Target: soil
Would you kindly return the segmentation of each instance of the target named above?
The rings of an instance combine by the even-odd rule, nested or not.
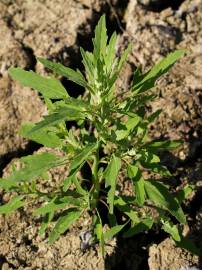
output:
[[[48,73],[36,61],[36,56],[41,56],[55,60],[74,68],[82,68],[79,53],[79,46],[90,49],[89,44],[93,30],[101,14],[106,13],[107,17],[107,23],[110,33],[118,30],[119,38],[118,52],[129,42],[133,42],[133,50],[117,84],[120,89],[127,89],[129,85],[133,71],[138,66],[143,71],[147,70],[169,52],[181,48],[186,49],[186,56],[175,65],[168,74],[159,80],[154,91],[159,97],[146,106],[149,113],[161,108],[163,112],[150,128],[150,138],[159,138],[182,139],[186,142],[179,150],[169,153],[162,153],[162,163],[167,165],[172,171],[174,175],[170,181],[175,191],[187,183],[196,185],[196,190],[190,196],[188,202],[183,206],[188,218],[188,226],[184,228],[184,234],[194,239],[197,245],[202,248],[202,204],[201,200],[202,190],[202,122],[201,118],[202,108],[202,2],[198,0],[173,1],[151,0],[132,0],[128,1],[112,0],[73,0],[69,1],[55,0],[46,1],[38,0],[31,1],[27,0],[0,0],[0,29],[2,38],[0,42],[0,156],[1,175],[6,175],[10,169],[12,159],[16,160],[24,154],[31,154],[35,151],[44,151],[41,146],[20,138],[19,131],[21,124],[28,121],[36,122],[48,112],[43,102],[36,92],[28,88],[24,88],[12,81],[8,75],[7,70],[10,66],[19,66],[26,69],[36,70],[42,74]],[[107,258],[103,260],[97,245],[85,250],[81,250],[80,232],[89,230],[90,216],[83,218],[56,242],[52,246],[48,245],[46,237],[40,238],[37,234],[41,220],[31,215],[31,206],[16,212],[9,216],[0,216],[0,270],[23,269],[29,270],[40,269],[60,270],[79,269],[116,269],[137,270],[141,269],[160,270],[178,270],[182,267],[195,266],[200,267],[202,256],[194,256],[175,246],[167,234],[154,230],[136,236],[126,241],[120,237],[112,240],[107,247]],[[51,172],[49,183],[40,183],[47,189],[61,181],[67,172],[67,167]],[[81,89],[63,80],[63,84],[73,96],[82,93]],[[10,198],[0,190],[0,199],[4,203]],[[130,194],[130,185],[125,184]]]

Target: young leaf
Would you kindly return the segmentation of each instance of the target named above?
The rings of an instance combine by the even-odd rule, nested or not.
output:
[[[132,91],[134,91],[136,95],[137,94],[141,92],[143,92],[154,87],[155,83],[158,78],[164,74],[174,65],[176,61],[184,55],[185,51],[183,50],[176,50],[176,51],[171,53],[166,57],[163,59],[153,67],[145,74],[141,76],[141,80],[138,80],[138,84],[137,82],[132,88]]]
[[[26,71],[20,68],[9,68],[9,73],[13,79],[18,81],[24,86],[30,87],[36,90],[41,93],[44,97],[48,98],[57,99],[62,99],[68,97],[66,90],[59,81],[53,78],[44,78],[32,71]]]
[[[97,214],[95,224],[94,232],[100,244],[102,256],[104,257],[105,252],[104,251],[104,240],[103,227],[101,218],[99,213],[97,210]]]
[[[116,45],[117,37],[116,33],[114,32],[109,41],[109,45],[107,47],[107,52],[106,56],[105,61],[107,72],[110,72],[111,68],[112,69],[114,62],[116,50],[116,46],[114,45]]]
[[[32,134],[31,130],[33,130],[36,125],[31,123],[26,123],[28,124],[25,124],[21,127],[20,134],[21,135],[25,138],[30,139],[33,141],[34,141],[47,147],[53,148],[58,147],[62,144],[62,142],[58,136],[53,132],[47,129],[42,129],[37,131],[39,132],[33,132]]]
[[[107,202],[109,203],[109,210],[110,214],[113,214],[114,201],[114,197],[116,188],[116,183],[117,177],[121,168],[121,162],[120,158],[116,157],[113,153],[111,160],[106,169],[104,173],[105,180],[105,187],[106,187],[110,186],[110,190],[109,190],[107,198]]]
[[[106,22],[105,15],[102,15],[95,29],[95,36],[93,40],[94,49],[93,54],[94,55],[96,60],[100,59],[102,54],[102,56],[105,56],[107,40],[107,35]]]
[[[23,196],[16,196],[12,198],[9,202],[5,204],[0,206],[0,214],[9,214],[17,209],[21,207],[26,203],[21,200],[25,197]]]
[[[72,208],[73,209],[69,209],[63,212],[62,214],[59,218],[55,226],[51,232],[49,236],[49,243],[51,244],[57,240],[61,234],[62,234],[69,229],[70,226],[78,219],[79,219],[80,215],[81,215],[81,211],[80,211],[76,209]]]
[[[135,187],[136,202],[141,206],[144,204],[145,200],[145,193],[144,184],[144,180],[142,176],[141,172],[137,165],[129,165],[128,168],[128,175],[133,181],[133,183]]]
[[[117,71],[118,69],[118,73],[120,72],[122,68],[125,63],[128,56],[132,49],[132,44],[130,43],[123,53],[119,61]]]
[[[42,63],[45,67],[53,71],[59,75],[66,77],[68,80],[72,81],[85,88],[88,86],[86,81],[85,80],[85,79],[81,73],[77,71],[75,71],[70,68],[66,67],[59,63],[55,63],[49,60],[42,58],[38,57],[37,60]]]
[[[145,181],[145,190],[149,199],[154,202],[157,206],[167,209],[180,223],[185,224],[186,222],[186,218],[181,207],[180,206],[178,202],[169,192],[165,185],[162,184],[154,180],[149,180]]]

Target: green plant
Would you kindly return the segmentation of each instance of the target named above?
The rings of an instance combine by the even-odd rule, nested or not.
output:
[[[51,244],[87,211],[93,216],[92,228],[95,239],[99,241],[104,255],[104,245],[106,241],[121,231],[124,231],[123,237],[129,237],[140,232],[151,229],[155,222],[169,233],[178,244],[190,249],[183,237],[180,228],[176,223],[185,224],[187,220],[179,203],[193,190],[188,186],[175,196],[169,192],[168,187],[160,181],[143,178],[142,169],[146,169],[165,177],[170,176],[170,172],[161,164],[157,153],[161,150],[169,150],[177,147],[182,143],[178,141],[149,141],[147,136],[148,126],[160,114],[159,110],[148,116],[145,111],[145,103],[156,98],[149,90],[154,86],[157,79],[169,70],[178,59],[184,54],[183,50],[174,51],[143,75],[138,68],[134,73],[134,77],[129,91],[119,94],[115,93],[115,83],[131,49],[131,45],[123,52],[121,58],[117,59],[115,48],[117,37],[115,32],[108,41],[105,16],[102,16],[95,30],[95,36],[93,40],[93,53],[80,49],[85,69],[85,77],[79,70],[75,71],[62,65],[38,57],[39,62],[59,76],[63,76],[86,89],[85,96],[76,98],[70,97],[60,81],[51,77],[42,77],[32,71],[26,71],[20,68],[10,68],[9,73],[13,79],[19,81],[22,85],[30,87],[38,91],[43,97],[49,111],[42,121],[36,124],[29,123],[22,126],[21,133],[24,137],[30,139],[50,148],[56,148],[63,152],[63,156],[58,156],[50,152],[35,154],[21,158],[22,168],[18,170],[14,169],[11,175],[6,179],[1,179],[0,186],[4,190],[16,194],[9,202],[0,207],[0,214],[7,214],[25,205],[31,200],[39,198],[46,203],[33,210],[33,215],[39,215],[43,217],[40,233],[43,234],[57,212],[57,220],[48,237]],[[62,184],[54,188],[52,192],[41,192],[38,187],[38,179],[43,178],[49,169],[69,163],[69,174]],[[134,195],[126,196],[117,191],[117,178],[121,172],[132,181]],[[103,230],[103,218],[100,214],[99,209],[101,203],[108,210],[109,230]],[[67,121],[75,121],[80,131],[76,133],[66,127]],[[85,164],[89,172],[89,179],[83,179],[80,171]],[[123,218],[121,224],[117,224],[116,211],[122,214]],[[150,209],[155,209],[156,215],[152,216]]]

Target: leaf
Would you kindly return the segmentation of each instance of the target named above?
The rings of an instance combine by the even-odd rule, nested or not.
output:
[[[122,55],[119,61],[117,71],[118,69],[118,73],[120,72],[122,68],[125,63],[128,56],[132,49],[132,44],[130,43],[127,48],[126,48],[122,54]]]
[[[18,182],[25,181],[29,181],[33,179],[37,179],[39,177],[45,172],[51,168],[56,166],[56,164],[62,159],[58,157],[51,153],[40,153],[42,154],[37,154],[24,157],[20,159],[25,165],[24,168],[14,172],[13,173],[12,175],[8,177],[8,181],[13,181]]]
[[[7,179],[0,178],[0,188],[5,190],[8,191],[12,188],[16,187],[18,184],[18,183],[14,181],[10,181]]]
[[[109,213],[112,214],[113,214],[114,201],[114,197],[116,188],[116,182],[119,172],[121,168],[121,160],[113,154],[111,160],[106,169],[104,172],[105,183],[105,187],[106,187],[110,186],[110,190],[108,192],[107,201],[109,204]]]
[[[59,63],[55,63],[49,60],[42,58],[41,59],[40,57],[36,59],[40,62],[47,68],[62,76],[66,77],[68,80],[72,81],[81,86],[86,88],[88,86],[86,81],[85,80],[84,76],[78,71],[75,71],[70,68],[66,67],[63,65]]]
[[[42,223],[39,230],[39,235],[42,236],[45,232],[48,227],[49,224],[52,220],[54,216],[54,212],[50,212],[46,214],[43,218]]]
[[[142,220],[138,223],[133,226],[127,231],[123,234],[123,237],[126,238],[131,237],[142,232],[147,231],[152,227],[154,221],[150,218],[148,218],[150,217],[142,219]]]
[[[80,48],[80,50],[82,57],[82,61],[84,65],[86,71],[86,75],[88,79],[90,82],[94,82],[95,78],[94,79],[95,74],[93,65],[92,58],[93,55],[84,51],[83,48]]]
[[[71,164],[70,169],[70,173],[76,169],[85,161],[87,161],[87,160],[92,153],[97,147],[97,143],[92,143],[94,144],[90,144],[86,146],[85,147],[79,154],[75,156],[72,163]]]
[[[119,210],[120,211],[122,212],[129,217],[134,224],[138,223],[139,221],[138,215],[136,211],[131,207],[130,206],[130,205],[127,199],[124,200],[124,198],[119,196],[120,197],[115,197],[114,204]]]
[[[109,41],[109,45],[107,47],[107,51],[105,59],[105,63],[107,71],[110,72],[110,70],[111,70],[114,63],[114,61],[116,54],[115,56],[116,51],[116,47],[117,37],[116,33],[114,32]]]
[[[51,244],[57,240],[61,234],[62,234],[69,229],[70,226],[78,219],[79,219],[80,215],[81,215],[81,211],[80,211],[76,209],[72,208],[73,209],[69,209],[65,211],[64,211],[58,220],[54,228],[49,235],[49,243]]]
[[[183,189],[178,192],[177,191],[176,198],[177,199],[179,203],[181,203],[186,199],[187,199],[188,196],[193,192],[194,188],[194,186],[190,185],[186,185]]]
[[[35,209],[33,214],[36,215],[44,215],[48,213],[58,211],[56,210],[64,209],[68,206],[80,206],[82,205],[82,201],[81,199],[76,197],[77,196],[63,196],[63,197],[59,199],[60,198],[54,198],[53,200],[39,208]]]
[[[23,206],[24,206],[25,202],[24,202],[21,200],[25,197],[23,196],[16,196],[12,198],[9,202],[5,204],[0,206],[0,214],[9,214],[19,208]]]
[[[163,141],[156,140],[146,144],[145,146],[147,149],[154,150],[171,150],[176,148],[182,145],[183,141],[179,140],[177,140],[169,141],[170,140]]]
[[[186,224],[186,218],[181,207],[180,206],[177,200],[171,195],[166,187],[162,184],[154,180],[148,180],[146,181],[145,182],[145,190],[149,199],[154,202],[157,206],[167,209],[180,223]]]
[[[176,61],[184,55],[185,51],[186,50],[176,50],[163,59],[153,67],[146,73],[145,74],[140,76],[137,83],[132,87],[132,91],[134,91],[136,95],[137,94],[141,92],[141,93],[145,91],[154,87],[155,83],[158,78],[164,74],[174,65]]]
[[[111,228],[106,232],[104,234],[104,241],[107,241],[111,239],[117,234],[125,227],[126,223],[122,225],[117,225]]]
[[[170,234],[175,241],[181,241],[181,237],[178,230],[177,226],[172,224],[170,221],[165,221],[167,222],[163,222],[163,224],[162,229],[166,232]]]
[[[125,129],[120,130],[116,130],[115,135],[116,133],[117,138],[116,138],[118,141],[123,139],[129,136],[130,132],[137,126],[141,119],[139,116],[134,114],[133,117],[129,117],[127,121],[123,124],[122,124],[124,128]]]
[[[106,47],[107,41],[107,35],[106,22],[105,15],[102,15],[95,29],[95,36],[93,40],[94,50],[93,49],[93,54],[96,60],[100,59],[101,57],[102,56],[100,55],[105,56]]]
[[[33,132],[34,133],[41,131],[41,129],[44,129],[58,124],[64,121],[70,121],[74,120],[83,119],[84,115],[84,114],[77,110],[71,109],[65,107],[61,107],[55,112],[43,118],[45,119],[35,125],[29,132],[27,135],[28,136],[33,136]]]
[[[180,247],[181,248],[185,249],[191,252],[191,253],[196,255],[197,256],[201,256],[201,252],[199,248],[196,246],[194,242],[187,238],[182,237],[181,241],[179,242],[176,241],[176,246]]]
[[[9,73],[13,79],[18,81],[24,86],[30,87],[36,90],[41,93],[44,97],[48,98],[57,99],[62,99],[68,97],[66,90],[59,81],[53,78],[44,78],[32,71],[26,71],[20,68],[9,68]]]
[[[128,175],[133,181],[133,185],[134,183],[135,189],[136,201],[139,206],[142,206],[144,204],[145,200],[145,195],[144,182],[144,178],[143,180],[141,172],[137,165],[129,165],[128,168]]]
[[[39,130],[36,132],[31,132],[31,130],[33,130],[36,125],[31,123],[27,123],[22,126],[20,131],[20,135],[24,137],[24,138],[31,139],[31,140],[43,145],[47,147],[53,148],[58,147],[62,144],[62,142],[58,136],[53,132],[47,129],[43,129]]]
[[[97,214],[95,224],[94,232],[100,244],[101,251],[102,255],[103,258],[105,254],[104,245],[104,240],[103,227],[101,218],[99,213],[97,210]]]

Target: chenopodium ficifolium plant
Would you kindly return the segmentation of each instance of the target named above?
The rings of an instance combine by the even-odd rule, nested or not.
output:
[[[10,176],[0,180],[0,188],[15,194],[9,202],[0,206],[0,214],[7,214],[38,198],[44,202],[39,208],[33,209],[33,214],[43,218],[40,230],[41,235],[50,228],[49,224],[53,223],[52,229],[49,234],[49,242],[52,243],[83,215],[87,212],[92,215],[92,229],[95,241],[99,241],[103,256],[105,243],[115,235],[122,231],[123,237],[130,237],[136,234],[151,229],[156,222],[164,231],[170,234],[177,244],[192,250],[191,246],[183,237],[179,224],[186,224],[186,218],[180,204],[192,190],[189,185],[175,195],[170,193],[168,186],[157,180],[144,179],[141,171],[145,169],[165,177],[171,176],[169,170],[161,164],[158,156],[159,150],[169,150],[177,147],[182,143],[178,141],[160,140],[148,141],[148,126],[160,114],[159,110],[148,116],[145,112],[145,103],[154,99],[155,95],[148,91],[154,87],[156,80],[170,69],[180,57],[184,55],[184,50],[178,50],[170,54],[143,75],[138,68],[135,71],[130,89],[122,93],[116,94],[116,81],[131,49],[130,44],[118,59],[116,55],[116,48],[117,36],[114,32],[108,41],[105,17],[103,14],[96,27],[93,42],[93,52],[84,51],[81,47],[82,60],[85,70],[85,77],[78,68],[76,71],[57,63],[41,58],[36,59],[55,74],[62,76],[85,88],[85,96],[76,98],[71,97],[58,79],[51,77],[43,77],[32,71],[26,71],[20,68],[9,68],[9,75],[23,85],[37,90],[42,96],[50,112],[37,124],[30,123],[22,125],[21,135],[49,148],[57,148],[63,153],[62,157],[50,152],[38,153],[21,158],[22,168],[18,170],[14,169]],[[51,169],[65,164],[69,164],[69,175],[50,192],[40,192],[38,182]],[[120,173],[132,181],[133,191],[132,196],[125,196],[117,189],[117,183]],[[101,215],[100,211],[102,203],[108,212],[108,225],[106,231],[103,222],[106,218]],[[74,121],[81,131],[75,133],[74,129],[65,127],[68,121]],[[80,171],[85,164],[89,171],[89,177],[85,180]],[[122,221],[117,222],[117,213],[122,215]],[[149,209],[154,209],[158,214],[154,217]]]

